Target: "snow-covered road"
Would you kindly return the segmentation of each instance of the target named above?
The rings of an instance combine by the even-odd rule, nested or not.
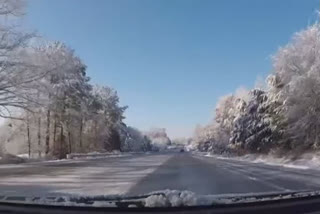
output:
[[[142,178],[155,171],[155,170],[172,156],[163,154],[165,155],[139,155],[101,159],[73,160],[51,162],[47,162],[18,165],[0,166],[0,195],[23,195],[32,196],[80,194],[86,195],[117,194],[124,194]]]
[[[241,161],[221,159],[181,153],[162,154],[136,155],[122,157],[118,157],[102,159],[82,160],[73,160],[69,161],[36,163],[13,166],[0,166],[0,195],[30,196],[84,194],[85,195],[99,195],[122,194],[137,195],[165,189],[189,190],[198,194],[217,194],[285,191],[300,190],[311,190],[320,189],[320,171],[309,169],[296,169],[277,166],[272,166],[259,163],[252,163]]]

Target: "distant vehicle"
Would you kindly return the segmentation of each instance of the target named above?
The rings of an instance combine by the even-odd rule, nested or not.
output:
[[[180,149],[180,152],[183,153],[184,151],[184,149]]]

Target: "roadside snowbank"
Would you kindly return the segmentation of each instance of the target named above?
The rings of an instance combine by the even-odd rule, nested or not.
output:
[[[198,153],[193,153],[198,155],[200,155],[198,154],[208,157],[213,157],[219,159],[226,159],[256,163],[263,163],[263,164],[279,166],[290,168],[303,169],[309,169],[311,168],[316,169],[320,169],[320,153],[306,153],[298,157],[294,158],[290,156],[286,157],[276,157],[272,155],[260,155],[248,154],[243,156],[235,157],[230,157],[217,155],[209,153],[202,153],[196,152]]]
[[[115,150],[111,152],[97,152],[97,151],[86,153],[72,153],[67,155],[67,158],[61,159],[55,159],[51,157],[48,158],[44,157],[39,158],[35,155],[32,154],[30,159],[28,154],[20,154],[16,155],[8,154],[4,155],[4,157],[0,157],[0,164],[10,164],[31,163],[39,162],[43,163],[64,162],[68,161],[69,162],[72,160],[76,161],[80,160],[97,159],[111,158],[118,157],[125,157],[134,155],[139,154],[148,154],[148,152],[121,152],[117,150]]]
[[[111,152],[99,152],[81,153],[72,153],[67,155],[67,159],[96,159],[100,158],[117,157],[121,157],[128,156],[132,155],[128,153],[123,153],[117,150],[115,150]]]
[[[29,155],[26,153],[22,154],[18,154],[17,156],[21,158],[27,158],[25,159],[29,158]]]
[[[18,156],[17,156],[10,154],[4,154],[3,157],[0,157],[0,164],[16,164],[25,163],[26,161],[25,159]]]

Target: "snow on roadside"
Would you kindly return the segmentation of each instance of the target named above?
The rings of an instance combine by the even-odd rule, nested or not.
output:
[[[288,168],[302,169],[303,170],[312,168],[313,169],[320,169],[320,153],[308,153],[301,155],[298,159],[294,159],[290,157],[282,157],[282,158],[271,156],[273,155],[260,155],[248,154],[243,156],[235,157],[230,157],[212,154],[210,153],[203,153],[197,152],[193,154],[209,157],[213,157],[219,159],[225,159],[241,161],[256,163],[261,163],[269,165],[280,166]]]
[[[18,154],[17,156],[21,158],[29,158],[29,156],[26,152],[26,154]]]
[[[123,157],[133,155],[129,153],[123,153],[117,150],[115,150],[111,152],[99,152],[81,153],[72,153],[67,155],[67,159],[97,159],[101,158],[118,157]]]

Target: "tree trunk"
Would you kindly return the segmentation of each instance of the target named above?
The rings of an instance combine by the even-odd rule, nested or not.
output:
[[[41,158],[41,108],[39,108],[38,115],[38,122],[37,120],[38,124],[37,136],[38,140],[38,157]],[[40,96],[40,91],[38,91],[37,99],[39,100]]]
[[[68,153],[71,154],[72,152],[72,141],[71,130],[70,132],[71,128],[71,117],[70,113],[68,113],[67,118],[67,127],[66,125],[68,136]]]
[[[30,159],[31,157],[31,145],[30,132],[29,119],[27,119],[27,136],[28,150],[28,155]]]
[[[47,113],[47,121],[46,132],[45,147],[46,145],[45,152],[46,156],[48,156],[50,148],[50,110],[48,110]]]
[[[38,156],[40,159],[41,155],[41,118],[40,113],[39,111],[38,126],[38,131],[37,135],[38,139]]]
[[[63,131],[64,133],[63,124],[61,124],[60,129],[60,136],[59,151],[59,159],[62,159],[63,157],[63,146],[64,138]]]
[[[319,126],[315,125],[315,147],[317,148],[319,145],[318,131],[318,127]]]
[[[54,124],[53,137],[53,141],[55,146],[56,144],[56,138],[57,126],[57,122],[55,117]]]
[[[79,142],[80,150],[82,153],[82,139],[83,125],[83,119],[81,116],[80,124],[80,128],[79,132],[80,130],[79,137]]]
[[[68,134],[69,148],[69,154],[73,153],[72,152],[72,141],[71,134],[70,130],[68,130]]]
[[[65,102],[66,92],[64,92],[62,107],[62,111],[60,113],[60,132],[61,130],[60,135],[60,155],[59,153],[60,159],[61,159],[65,157],[66,150],[65,152],[66,147],[65,149],[64,146],[65,148],[64,133],[63,121],[65,121],[65,117],[64,119],[65,113]]]
[[[97,125],[98,127],[97,121],[94,121],[94,140],[93,144],[95,148],[94,149],[96,150],[98,146],[98,143],[97,140],[98,142],[98,138],[97,134],[98,136],[97,129]]]

